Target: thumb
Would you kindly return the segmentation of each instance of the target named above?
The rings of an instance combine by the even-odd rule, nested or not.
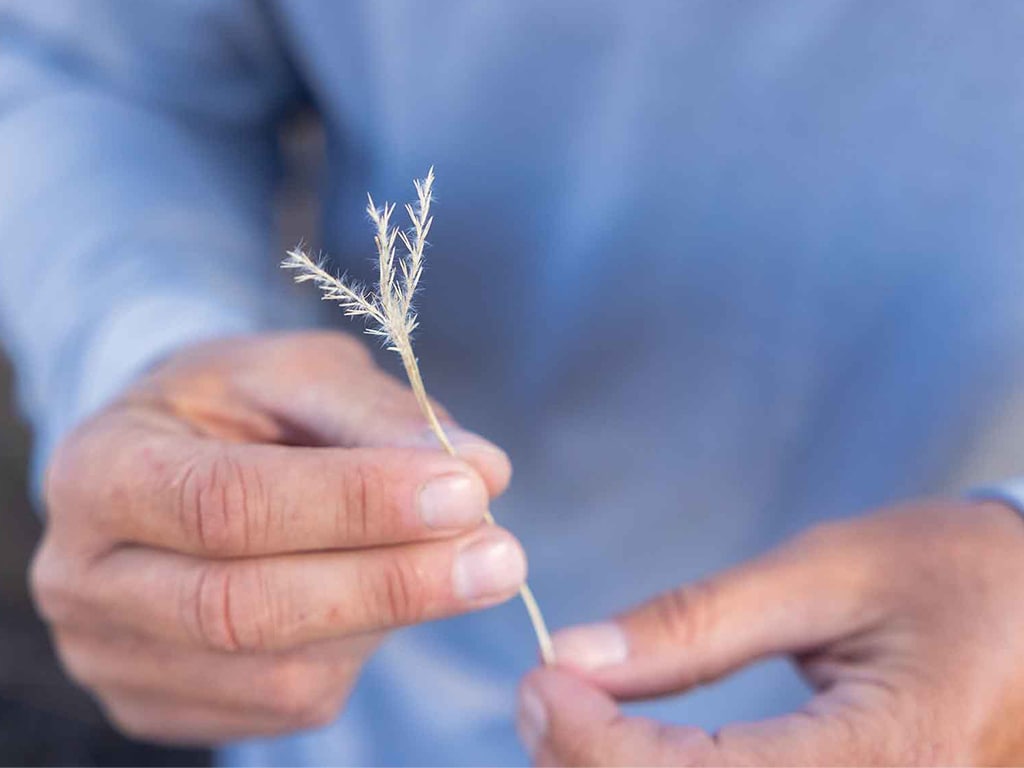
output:
[[[684,726],[665,727],[651,719],[625,716],[608,694],[582,680],[555,668],[543,668],[534,671],[525,678],[520,689],[517,725],[520,740],[536,765],[581,766],[614,765],[692,765],[715,761],[702,759],[714,753],[713,741],[707,733],[697,728]]]
[[[759,658],[777,654],[804,652],[856,631],[873,623],[875,610],[868,596],[870,564],[845,543],[841,526],[822,526],[773,552],[701,582],[674,589],[607,622],[564,629],[553,638],[558,663],[591,680],[618,698],[640,698],[681,691],[716,679]]]
[[[823,694],[808,705],[804,710],[762,721],[726,726],[713,735],[694,726],[661,723],[647,718],[625,716],[607,693],[589,683],[556,668],[541,668],[528,674],[520,689],[517,726],[520,739],[536,765],[585,766],[641,765],[646,766],[677,765],[702,766],[743,765],[867,765],[892,763],[891,724],[886,722],[894,710],[883,689],[870,690],[858,685],[854,690]]]

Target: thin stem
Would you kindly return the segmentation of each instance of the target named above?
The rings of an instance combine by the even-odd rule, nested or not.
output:
[[[410,351],[401,350],[400,355],[415,397],[433,432],[447,453],[452,456],[457,456],[457,452],[447,436],[431,405],[424,386],[416,358]],[[555,663],[555,655],[552,641],[540,608],[528,583],[524,582],[518,592],[525,606],[535,633],[544,663],[549,666]],[[495,525],[495,520],[489,510],[484,513],[488,524]]]
[[[377,326],[365,328],[367,333],[384,337],[390,344],[389,348],[400,355],[416,399],[433,432],[449,455],[456,456],[457,452],[445,433],[429,401],[412,347],[411,336],[416,327],[416,316],[411,303],[422,271],[423,250],[433,219],[429,213],[434,172],[432,166],[425,179],[414,182],[418,199],[418,209],[406,206],[415,234],[412,241],[405,233],[389,224],[395,206],[386,202],[379,210],[368,194],[367,213],[376,226],[375,244],[378,252],[379,280],[376,296],[365,296],[361,290],[346,286],[342,280],[331,275],[299,248],[289,252],[282,267],[299,270],[296,282],[315,281],[327,299],[338,300],[348,316],[368,316]],[[518,590],[530,617],[544,663],[551,666],[555,661],[553,645],[538,603],[526,582]],[[400,237],[408,254],[398,261],[403,277],[401,284],[396,284],[395,257],[395,241]],[[496,524],[489,511],[484,511],[487,524]]]

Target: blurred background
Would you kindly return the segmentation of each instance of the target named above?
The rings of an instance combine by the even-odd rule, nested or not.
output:
[[[46,628],[35,614],[27,591],[26,572],[41,526],[31,507],[26,486],[30,434],[15,412],[11,364],[0,350],[0,765],[208,765],[208,755],[203,751],[163,749],[122,738],[106,725],[100,711],[91,699],[64,676],[51,647]]]

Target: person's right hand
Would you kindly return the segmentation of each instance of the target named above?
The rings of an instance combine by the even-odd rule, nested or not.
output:
[[[451,431],[463,459],[446,456],[430,436],[410,391],[377,368],[358,340],[335,332],[235,338],[191,348],[171,358],[62,442],[48,467],[45,495],[48,512],[46,531],[32,568],[33,593],[70,675],[95,694],[116,726],[137,737],[166,742],[206,744],[321,725],[337,717],[363,665],[388,629],[489,606],[512,597],[526,577],[522,548],[506,530],[481,524],[489,500],[506,487],[511,469],[504,452],[470,433]]]

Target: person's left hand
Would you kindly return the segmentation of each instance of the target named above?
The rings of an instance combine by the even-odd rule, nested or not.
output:
[[[564,630],[556,636],[557,667],[534,670],[522,683],[518,722],[521,739],[537,765],[571,765],[1024,764],[1024,521],[1011,509],[989,502],[941,502],[893,509],[854,520],[821,525],[769,554],[696,585],[682,587],[606,623]],[[817,694],[799,711],[765,721],[728,725],[714,734],[688,725],[670,725],[621,713],[615,701],[678,693],[719,678],[760,658],[789,653]]]

